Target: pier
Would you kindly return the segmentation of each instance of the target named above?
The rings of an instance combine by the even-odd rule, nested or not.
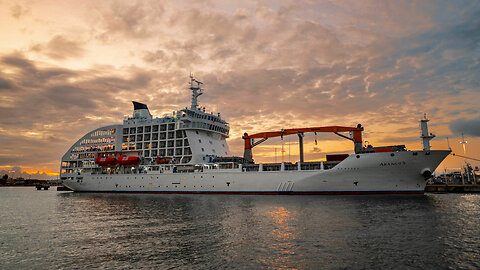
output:
[[[425,192],[428,193],[480,193],[480,184],[430,184],[425,187]]]

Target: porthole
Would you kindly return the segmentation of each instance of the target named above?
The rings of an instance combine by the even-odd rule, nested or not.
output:
[[[393,153],[390,154],[392,157],[396,155]]]
[[[360,158],[360,155],[356,155],[356,158]]]

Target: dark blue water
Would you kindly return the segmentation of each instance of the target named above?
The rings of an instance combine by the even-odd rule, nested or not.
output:
[[[436,194],[421,196],[254,196],[232,195],[132,195],[63,193],[52,191],[36,191],[33,187],[21,188],[5,188],[0,188],[0,269],[75,269],[94,268],[117,269],[145,268],[168,269],[213,269],[224,268],[247,269],[270,268],[323,269],[439,269],[480,268],[480,195]]]

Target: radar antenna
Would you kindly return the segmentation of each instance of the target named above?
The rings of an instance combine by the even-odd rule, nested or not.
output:
[[[203,90],[201,87],[201,86],[203,83],[195,79],[192,73],[190,75],[191,82],[190,80],[190,86],[189,88],[192,92],[192,97],[191,110],[199,110],[198,108],[197,97],[203,94]]]

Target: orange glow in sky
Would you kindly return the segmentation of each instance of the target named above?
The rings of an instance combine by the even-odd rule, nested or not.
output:
[[[448,149],[447,136],[454,152],[463,153],[461,133],[468,142],[465,155],[480,160],[480,80],[480,42],[478,38],[479,8],[476,2],[397,1],[387,4],[383,1],[250,1],[246,2],[226,1],[205,3],[196,1],[92,1],[17,0],[0,2],[0,125],[0,170],[4,173],[15,168],[30,174],[41,172],[53,177],[57,174],[62,156],[72,144],[89,131],[99,127],[122,122],[124,116],[132,113],[131,100],[147,103],[153,115],[159,117],[190,104],[190,94],[186,88],[190,71],[205,84],[205,94],[199,98],[199,104],[214,112],[220,111],[224,119],[230,123],[229,149],[236,155],[243,156],[242,134],[293,128],[331,125],[354,126],[360,123],[365,127],[364,140],[375,146],[405,144],[409,150],[422,149],[418,122],[427,112],[431,132],[438,136],[431,142],[433,149]],[[316,145],[312,134],[305,136],[305,160],[323,160],[326,154],[353,151],[352,143],[331,134],[319,136]],[[258,162],[281,161],[281,148],[284,143],[284,160],[298,161],[298,146],[296,137],[272,139],[253,149],[253,158]],[[466,159],[450,156],[438,167],[461,167]],[[479,162],[471,160],[471,164],[479,166]]]

